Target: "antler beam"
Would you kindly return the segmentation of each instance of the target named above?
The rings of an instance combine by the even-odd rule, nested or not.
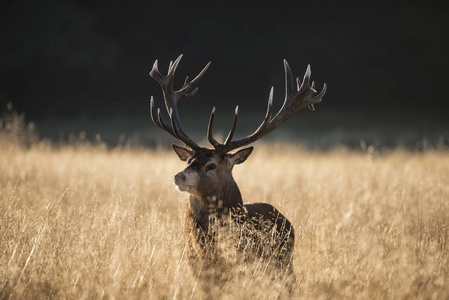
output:
[[[260,126],[250,135],[244,138],[238,140],[232,141],[236,129],[238,117],[238,106],[236,107],[233,124],[224,144],[219,143],[213,136],[213,124],[216,110],[215,106],[211,112],[207,134],[208,139],[217,152],[222,155],[232,150],[251,144],[276,129],[294,114],[305,107],[315,110],[314,104],[321,102],[327,90],[327,86],[325,83],[320,93],[316,93],[314,81],[310,85],[311,70],[309,64],[307,68],[302,82],[296,77],[296,84],[291,70],[286,60],[284,60],[285,80],[285,97],[283,105],[276,115],[272,118],[273,112],[273,94],[274,88],[272,87],[270,91],[266,115]],[[174,90],[173,85],[174,75],[183,55],[180,55],[175,61],[170,63],[167,76],[163,76],[158,69],[158,60],[155,61],[150,74],[160,85],[162,89],[165,101],[166,108],[170,118],[170,124],[167,124],[162,120],[160,108],[155,108],[153,95],[151,96],[150,107],[151,118],[156,125],[184,143],[185,145],[193,150],[198,150],[202,148],[192,140],[183,130],[180,121],[177,105],[179,99],[191,97],[198,91],[198,87],[193,88],[202,77],[210,66],[210,61],[191,82],[187,76],[180,90]]]
[[[238,106],[236,107],[233,125],[226,140],[223,144],[218,143],[213,137],[213,123],[215,112],[215,106],[213,109],[210,118],[207,135],[209,140],[212,145],[219,153],[224,154],[235,149],[251,144],[276,129],[294,114],[305,107],[309,107],[311,110],[315,110],[314,104],[321,102],[327,90],[327,86],[325,83],[322,90],[318,95],[313,81],[310,86],[311,69],[309,64],[305,73],[302,84],[297,76],[296,80],[296,88],[293,78],[292,72],[286,60],[284,60],[285,78],[285,99],[282,107],[276,115],[272,118],[273,93],[274,89],[273,86],[270,91],[266,116],[261,124],[254,133],[244,138],[234,141],[232,139],[236,126],[238,115]]]
[[[192,89],[197,82],[199,81],[210,66],[210,61],[192,81],[189,81],[189,77],[187,76],[181,89],[176,91],[173,88],[174,75],[181,59],[183,55],[182,54],[175,60],[174,64],[171,60],[169,67],[167,76],[163,76],[158,69],[158,60],[155,61],[152,69],[149,75],[155,79],[160,85],[163,91],[167,111],[170,118],[171,125],[167,125],[161,118],[161,113],[159,108],[155,109],[154,100],[153,96],[151,96],[150,105],[150,112],[152,120],[157,126],[166,131],[189,147],[193,150],[197,150],[201,148],[184,132],[181,126],[178,112],[177,103],[180,98],[187,98],[193,96],[198,91],[198,87]]]

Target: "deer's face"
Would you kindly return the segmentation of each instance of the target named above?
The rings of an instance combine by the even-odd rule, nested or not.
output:
[[[174,183],[179,190],[187,192],[195,196],[200,197],[211,195],[218,190],[224,180],[232,180],[232,169],[235,164],[243,163],[252,152],[253,147],[243,149],[233,154],[227,154],[220,156],[213,150],[203,148],[194,152],[178,146],[172,145],[173,149],[182,161],[186,161],[188,165],[184,170],[175,175],[174,179]]]

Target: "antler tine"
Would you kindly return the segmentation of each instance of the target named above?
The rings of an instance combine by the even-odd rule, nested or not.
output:
[[[164,129],[160,123],[158,121],[157,113],[155,111],[154,104],[154,100],[153,96],[151,96],[150,101],[150,115],[152,119],[153,123],[162,129]]]
[[[238,104],[235,109],[234,119],[233,124],[226,139],[224,144],[225,146],[228,145],[231,141],[235,132],[238,116]]]
[[[161,126],[161,128],[170,133],[174,137],[179,139],[175,132],[172,129],[172,128],[167,125],[163,122],[161,114],[161,111],[158,107],[157,111],[158,121]]]
[[[194,84],[202,78],[202,77],[208,69],[210,66],[211,62],[209,62],[197,76],[192,80],[190,84]]]
[[[262,124],[258,127],[254,133],[244,138],[235,141],[231,141],[233,133],[234,133],[236,120],[235,119],[234,124],[229,136],[224,144],[213,145],[217,150],[221,150],[226,153],[234,149],[239,148],[252,143],[276,129],[295,113],[305,107],[309,107],[312,111],[315,109],[313,105],[321,101],[327,90],[327,86],[325,83],[322,90],[317,96],[314,81],[310,86],[311,69],[309,64],[304,75],[303,82],[296,78],[296,90],[293,77],[288,61],[284,60],[285,80],[285,97],[283,105],[277,114],[272,119],[273,88],[271,89],[268,104],[267,112]]]
[[[184,94],[183,97],[185,98],[189,98],[193,96],[198,92],[199,88],[197,86],[192,92]]]
[[[201,148],[191,138],[186,135],[181,126],[177,107],[177,103],[181,97],[191,97],[197,92],[198,88],[196,88],[192,91],[190,91],[194,84],[204,75],[210,64],[210,61],[207,65],[193,81],[189,82],[187,77],[182,88],[177,91],[173,89],[174,74],[183,56],[182,53],[174,62],[170,62],[167,76],[163,76],[158,69],[158,62],[156,59],[150,72],[150,76],[154,78],[160,85],[163,91],[166,108],[170,118],[171,126],[168,125],[163,122],[160,115],[160,111],[159,109],[157,115],[154,108],[154,102],[153,97],[150,104],[150,112],[153,122],[159,127],[163,129],[182,142],[193,150],[197,150]]]
[[[174,75],[179,64],[183,56],[183,54],[181,54],[175,61],[173,64],[171,60],[170,63],[168,74],[167,77],[170,77],[172,80],[173,82]]]
[[[315,81],[312,81],[312,83],[310,87],[312,91],[316,93],[317,91],[315,89]]]
[[[211,63],[210,61],[195,78],[191,81],[189,81],[189,77],[187,76],[184,83],[183,87],[177,92],[181,93],[185,93],[183,96],[187,98],[192,96],[197,92],[198,88],[198,87],[193,91],[189,93],[186,93],[190,88],[200,80],[208,69]]]
[[[272,131],[278,127],[294,114],[298,111],[307,106],[314,110],[313,104],[320,102],[326,90],[324,86],[324,93],[314,97],[313,98],[313,94],[317,92],[314,87],[314,82],[312,82],[312,86],[310,86],[311,68],[308,64],[302,83],[300,82],[299,78],[296,79],[297,85],[296,91],[291,94],[286,94],[283,106],[267,127],[267,134]],[[286,81],[286,88],[292,84]],[[286,68],[286,74],[288,71]],[[288,78],[287,74],[285,78]],[[318,96],[321,96],[318,100]]]
[[[156,59],[153,65],[152,69],[149,74],[150,76],[154,78],[159,82],[162,78],[162,76],[158,68],[158,60]],[[156,78],[157,76],[157,80]]]
[[[207,136],[209,141],[214,148],[218,149],[221,145],[213,136],[213,125],[216,108],[214,106],[213,108],[210,117],[209,123],[208,125]]]
[[[298,85],[298,87],[296,93],[296,97],[293,97],[289,100],[293,102],[301,103],[302,102],[297,100],[301,99],[304,95],[304,94],[316,92],[315,88],[314,87],[314,81],[311,88],[310,84],[311,70],[310,63],[307,67],[306,72],[305,72],[302,84]],[[298,81],[299,83],[299,78]]]
[[[315,102],[310,105],[313,105],[315,103],[321,102],[322,100],[322,99],[327,91],[327,85],[326,83],[323,84],[323,88],[319,94],[314,97],[311,101]]]
[[[269,124],[271,119],[272,114],[273,100],[274,88],[272,87],[270,91],[269,101],[268,102],[266,116],[261,124],[253,134],[242,139],[235,141],[231,141],[236,128],[237,119],[238,113],[238,105],[236,108],[233,126],[224,144],[215,145],[211,143],[215,149],[223,154],[228,152],[232,150],[249,144],[255,141],[264,135],[264,131]]]
[[[273,101],[274,87],[272,87],[270,91],[269,99],[267,107],[267,111],[264,119],[260,126],[258,128],[250,137],[253,136],[257,136],[261,134],[266,128],[269,124],[271,119],[272,113]]]
[[[296,80],[297,85],[296,89],[292,88],[290,93],[286,93],[289,88],[289,87],[293,87],[293,76],[287,76],[288,73],[291,72],[290,68],[288,67],[288,63],[284,60],[286,64],[285,72],[286,74],[286,83],[285,81],[286,88],[286,92],[283,106],[279,112],[283,111],[283,107],[288,107],[293,105],[298,102],[297,101],[298,95],[300,91],[310,89],[309,83],[310,79],[311,72],[310,65],[307,67],[302,84],[297,76]]]
[[[284,58],[283,63],[284,61],[285,79],[285,93],[286,95],[290,95],[294,93],[295,90],[294,87],[293,77],[291,69],[287,61]],[[299,80],[297,77],[297,81]]]
[[[171,127],[164,123],[161,116],[161,112],[159,108],[157,108],[157,113],[154,106],[154,100],[153,96],[151,96],[150,105],[150,112],[151,118],[154,124],[155,124],[162,129],[166,131],[176,138],[179,139],[178,137]]]

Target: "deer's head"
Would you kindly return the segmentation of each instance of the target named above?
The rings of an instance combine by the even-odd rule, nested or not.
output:
[[[284,104],[277,114],[272,118],[273,94],[273,86],[270,92],[267,110],[264,120],[255,132],[248,136],[238,140],[232,140],[236,128],[238,116],[238,105],[236,108],[232,127],[224,143],[219,143],[213,136],[213,125],[215,113],[215,106],[210,117],[207,135],[209,141],[214,149],[209,149],[201,147],[185,134],[181,126],[177,106],[179,99],[193,96],[198,90],[198,86],[193,89],[194,85],[200,80],[210,65],[210,61],[206,66],[191,82],[187,77],[182,87],[177,91],[173,89],[173,78],[182,56],[181,54],[174,62],[170,62],[168,74],[163,77],[158,68],[158,61],[156,60],[150,73],[151,77],[158,81],[163,91],[166,106],[170,119],[170,125],[162,121],[160,109],[155,110],[153,97],[151,97],[150,108],[150,113],[153,121],[157,126],[166,131],[185,144],[187,148],[173,145],[173,149],[182,161],[186,161],[188,165],[184,170],[176,175],[174,182],[178,189],[199,197],[210,196],[220,193],[220,189],[230,188],[228,184],[235,184],[232,175],[233,166],[244,162],[252,152],[253,147],[246,148],[233,153],[231,151],[251,144],[276,129],[295,113],[305,107],[315,110],[313,105],[321,101],[326,91],[326,83],[320,93],[315,90],[313,81],[310,85],[311,70],[308,65],[302,84],[296,77],[296,87],[291,70],[286,60],[284,60],[285,78],[286,83]]]
[[[173,149],[182,161],[186,161],[188,165],[184,170],[175,175],[174,179],[174,183],[180,191],[184,191],[198,197],[208,196],[216,194],[221,187],[223,182],[229,181],[233,182],[232,173],[233,166],[244,162],[252,152],[253,147],[246,148],[232,154],[227,153],[220,155],[214,150],[204,148],[194,151],[189,150],[185,148],[174,145],[172,145]]]

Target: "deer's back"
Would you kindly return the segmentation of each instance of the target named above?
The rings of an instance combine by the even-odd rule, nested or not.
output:
[[[284,216],[273,206],[267,203],[244,203],[244,207],[246,208],[248,215],[249,220],[255,225],[257,229],[261,230],[265,229],[271,230],[273,226],[277,226],[276,227],[277,232],[283,235],[287,234],[294,239],[294,231],[292,226],[289,220]]]

